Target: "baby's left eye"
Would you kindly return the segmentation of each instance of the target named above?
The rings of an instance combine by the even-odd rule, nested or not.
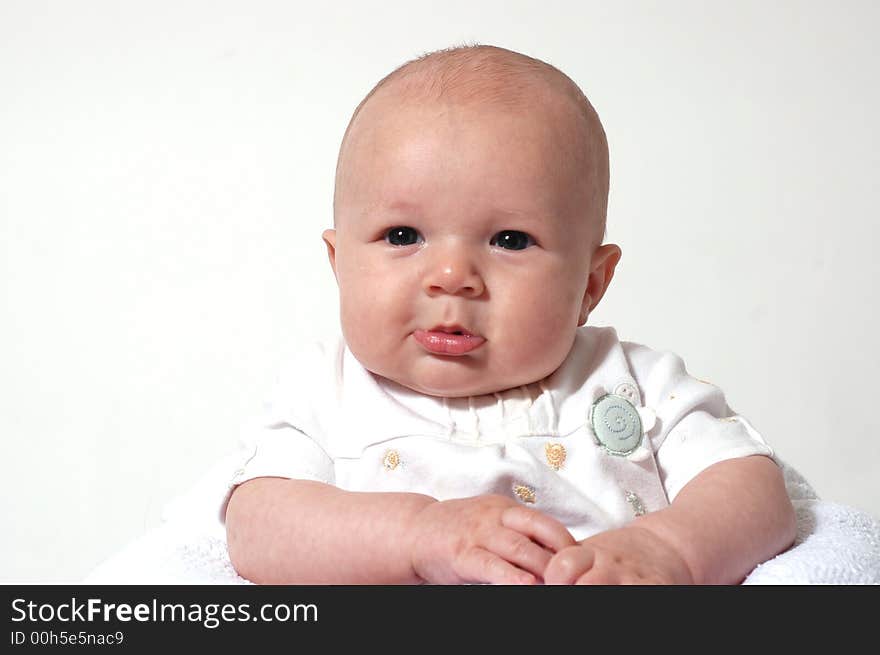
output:
[[[516,250],[523,250],[536,243],[531,236],[524,232],[513,230],[506,230],[498,233],[490,240],[490,245],[498,246],[505,249]]]

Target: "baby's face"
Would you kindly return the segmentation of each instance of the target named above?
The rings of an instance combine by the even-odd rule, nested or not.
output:
[[[340,290],[340,319],[345,339],[354,356],[369,370],[425,394],[453,397],[490,393],[541,380],[558,368],[571,348],[577,327],[603,295],[621,251],[614,245],[598,247],[596,217],[586,216],[588,186],[568,150],[571,136],[565,128],[568,106],[546,103],[529,111],[505,112],[494,109],[420,103],[401,103],[391,95],[375,95],[362,110],[341,167],[335,230],[326,230],[324,237]]]

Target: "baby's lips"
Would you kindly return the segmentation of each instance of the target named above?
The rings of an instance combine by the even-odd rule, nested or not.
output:
[[[449,332],[433,330],[429,331],[417,329],[412,334],[415,340],[431,353],[442,355],[463,355],[474,350],[482,345],[486,340],[482,337],[469,334],[461,334],[457,335]]]
[[[470,331],[461,325],[456,323],[454,324],[441,325],[436,325],[428,330],[426,332],[440,332],[450,334],[458,332],[462,333],[464,336],[473,337],[481,336]]]

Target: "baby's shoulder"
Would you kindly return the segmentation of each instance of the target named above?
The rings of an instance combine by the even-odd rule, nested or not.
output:
[[[585,368],[589,377],[603,378],[629,376],[642,393],[642,398],[664,395],[678,397],[686,390],[702,393],[709,384],[690,375],[683,357],[668,349],[653,347],[639,341],[622,340],[614,327],[594,326],[579,329],[572,355],[578,368]]]
[[[678,354],[668,349],[652,347],[639,341],[621,339],[615,327],[607,326],[587,326],[579,329],[574,350],[582,352],[584,356],[589,356],[595,366],[600,366],[616,357],[623,357],[634,375],[644,374],[649,372],[682,373],[685,367],[683,358]]]

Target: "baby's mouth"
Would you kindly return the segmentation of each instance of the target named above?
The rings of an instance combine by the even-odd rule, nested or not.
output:
[[[457,325],[440,325],[427,330],[418,329],[413,332],[414,339],[424,348],[433,354],[458,356],[468,353],[485,343],[486,339],[480,336],[473,334],[461,326]]]
[[[477,336],[458,324],[453,324],[451,325],[439,325],[432,328],[428,331],[464,336]]]

